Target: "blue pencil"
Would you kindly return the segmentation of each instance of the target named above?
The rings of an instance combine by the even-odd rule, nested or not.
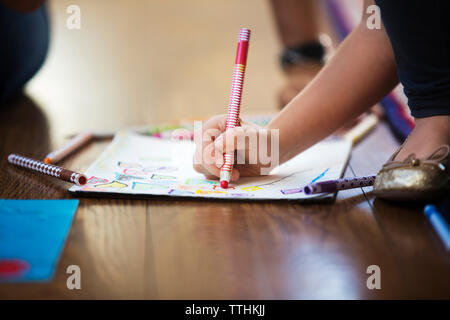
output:
[[[446,221],[438,210],[435,205],[428,205],[424,207],[424,212],[427,217],[443,243],[448,252],[450,249],[450,227]]]

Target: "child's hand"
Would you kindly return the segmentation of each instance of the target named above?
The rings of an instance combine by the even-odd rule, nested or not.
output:
[[[270,149],[271,144],[269,131],[262,127],[240,120],[240,126],[226,131],[226,125],[227,115],[220,115],[214,117],[203,123],[201,130],[196,130],[195,135],[196,150],[194,157],[194,169],[198,172],[202,173],[209,179],[215,179],[220,176],[220,168],[222,167],[224,159],[223,154],[227,152],[235,152],[235,159],[233,169],[231,176],[231,181],[236,181],[242,176],[256,176],[268,174],[272,165],[274,164],[270,156]]]

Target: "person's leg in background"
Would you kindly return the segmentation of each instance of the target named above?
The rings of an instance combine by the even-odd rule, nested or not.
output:
[[[450,9],[450,2],[446,0],[432,0],[428,1],[414,0],[374,0],[381,10],[381,17],[393,51],[399,79],[403,86],[405,94],[408,98],[408,104],[416,125],[405,142],[382,167],[376,176],[373,193],[376,197],[406,201],[435,201],[450,194],[450,37],[448,33],[450,23],[447,16]]]
[[[281,57],[281,61],[283,69],[286,74],[288,82],[279,95],[280,107],[283,107],[303,89],[314,77],[320,70],[324,63],[325,49],[319,41],[319,30],[317,12],[317,0],[271,0],[278,31],[284,48]]]
[[[413,153],[419,158],[424,158],[442,145],[450,145],[450,37],[448,32],[450,28],[450,22],[447,16],[450,9],[450,2],[445,0],[422,1],[418,0],[399,0],[395,1],[381,0],[374,1],[381,9],[381,16],[394,51],[399,77],[404,87],[411,113],[415,120],[415,127],[395,159],[401,161]]]
[[[8,101],[19,95],[27,81],[33,77],[42,65],[45,59],[48,50],[49,40],[49,26],[47,13],[45,5],[40,6],[39,8],[31,12],[23,13],[0,4],[0,107]]]

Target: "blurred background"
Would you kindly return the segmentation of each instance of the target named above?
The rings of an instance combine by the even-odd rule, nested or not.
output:
[[[151,124],[186,118],[202,118],[219,113],[226,113],[231,83],[238,33],[241,27],[248,27],[253,31],[244,90],[243,105],[244,112],[276,111],[276,92],[281,83],[282,77],[278,62],[279,45],[268,1],[252,0],[247,1],[173,0],[111,0],[52,0],[47,3],[51,21],[51,36],[49,54],[43,67],[28,85],[26,91],[44,110],[50,119],[52,132],[58,136],[86,129],[113,129],[129,125]],[[69,16],[65,9],[76,2],[81,9],[81,30],[68,29],[65,24]]]
[[[242,115],[257,115],[274,114],[300,91],[323,66],[322,56],[307,51],[318,44],[329,58],[337,46],[361,20],[362,0],[234,0],[222,1],[200,0],[48,0],[45,5],[49,15],[50,32],[49,49],[43,65],[25,88],[25,93],[48,124],[48,132],[52,144],[58,145],[70,135],[87,130],[114,132],[125,127],[160,124],[182,120],[205,119],[213,115],[227,112],[238,33],[241,27],[251,28],[252,32],[241,111]],[[37,36],[47,37],[46,28],[42,26],[43,7],[26,16],[10,9],[35,3],[41,4],[43,0],[24,1],[0,0],[9,7],[0,7],[0,22],[5,48],[0,48],[4,73],[0,93],[17,83],[12,79],[21,77],[20,69],[28,70],[31,64],[39,66],[33,45],[44,46]],[[413,126],[401,85],[379,104],[394,134],[402,141],[409,133]],[[25,111],[11,105],[3,109],[4,125],[20,120]],[[301,58],[283,70],[280,61],[280,54],[293,53],[288,50],[301,50]],[[80,9],[80,29],[67,27],[73,13],[72,5]],[[40,30],[25,21],[35,17]]]
[[[52,0],[47,2],[50,17],[51,31],[49,54],[39,73],[27,85],[26,92],[42,109],[49,119],[51,136],[63,139],[65,135],[86,129],[109,130],[132,125],[153,124],[187,118],[204,118],[227,111],[238,34],[240,27],[249,27],[252,33],[244,90],[242,110],[244,114],[272,113],[278,110],[277,94],[283,83],[283,75],[278,58],[282,48],[277,32],[270,1],[254,0],[241,1],[237,0],[218,1],[202,0],[150,0]],[[70,15],[65,10],[74,3],[81,8],[81,29],[67,29],[66,22]],[[319,19],[323,29],[332,35],[325,13],[321,12]]]

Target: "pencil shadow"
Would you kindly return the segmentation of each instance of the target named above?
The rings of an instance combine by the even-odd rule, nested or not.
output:
[[[2,157],[0,161],[0,198],[29,199],[59,199],[72,198],[67,192],[67,183],[62,181],[21,168],[9,164],[6,159],[6,154],[15,153],[37,159],[43,159],[50,151],[50,143],[49,120],[38,104],[26,95],[22,95],[0,107],[0,153]],[[91,239],[84,220],[76,217],[83,214],[84,204],[80,203],[77,215],[73,222],[66,244],[58,264],[58,268],[54,277],[53,283],[65,283],[67,276],[65,271],[68,265],[76,264],[83,270],[91,270],[84,274],[84,281],[91,285],[75,293],[63,287],[56,286],[58,297],[69,298],[91,295],[95,287],[108,288],[102,297],[114,299],[115,295],[109,295],[108,292],[113,292],[108,283],[95,267],[96,256],[89,250]]]
[[[373,202],[373,210],[374,216],[381,231],[392,248],[400,250],[405,254],[409,253],[412,255],[415,249],[411,244],[417,238],[421,238],[426,231],[425,218],[423,212],[424,205],[420,203],[403,203],[384,200],[376,198]],[[423,238],[420,242],[423,244]]]
[[[11,166],[6,159],[8,154],[15,153],[33,158],[39,159],[49,152],[50,143],[49,128],[46,116],[35,102],[27,96],[22,94],[15,99],[0,107],[0,197],[7,198],[47,198],[53,195],[63,193],[53,184],[44,185],[40,182],[47,180],[32,172]]]
[[[416,202],[398,202],[376,198],[372,202],[374,217],[381,229],[389,233],[392,237],[396,237],[404,232],[406,236],[411,235],[411,229],[423,224],[423,218],[424,220],[423,212],[424,204]]]
[[[50,146],[49,126],[47,118],[38,105],[28,96],[22,94],[15,99],[0,107],[0,150],[3,155],[11,153],[16,153],[35,158],[41,158],[49,152]]]

